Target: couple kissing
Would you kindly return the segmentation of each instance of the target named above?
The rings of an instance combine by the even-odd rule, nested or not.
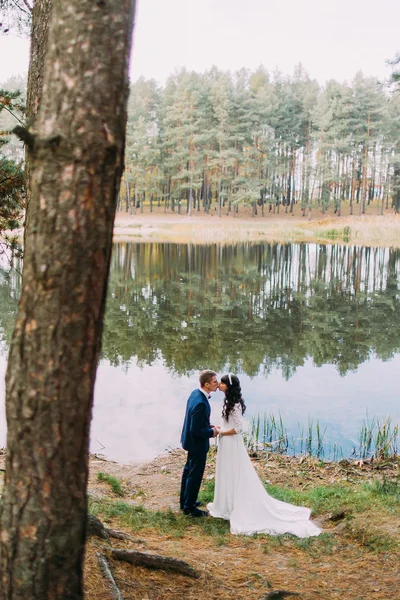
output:
[[[229,520],[231,534],[252,535],[258,533],[274,535],[289,533],[303,538],[320,535],[321,531],[310,519],[311,509],[299,507],[275,499],[267,493],[247,453],[242,436],[245,426],[244,414],[246,406],[242,396],[240,381],[236,375],[230,373],[222,376],[219,383],[216,374],[213,370],[203,370],[199,377],[199,387],[191,393],[187,402],[181,438],[182,447],[187,451],[187,458],[182,475],[180,495],[180,509],[188,516],[198,518],[213,517]],[[199,508],[198,496],[205,468],[210,438],[217,438],[218,447],[216,466],[214,500],[208,504],[206,511]],[[211,425],[210,420],[211,408],[209,402],[210,394],[218,390],[225,393],[220,425]]]

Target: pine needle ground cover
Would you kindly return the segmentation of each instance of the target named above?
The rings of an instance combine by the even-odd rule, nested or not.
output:
[[[367,599],[386,600],[399,597],[400,577],[398,566],[400,557],[400,460],[354,461],[343,460],[336,463],[325,463],[314,458],[282,456],[262,453],[251,459],[269,493],[283,500],[313,507],[313,517],[325,531],[320,537],[302,540],[291,536],[231,536],[227,522],[217,519],[191,520],[181,514],[178,508],[179,480],[185,457],[182,451],[176,450],[145,464],[121,464],[105,460],[100,456],[92,456],[89,487],[89,511],[98,517],[106,526],[130,534],[131,540],[112,540],[113,548],[131,549],[186,561],[198,571],[200,578],[194,579],[178,574],[135,566],[109,558],[110,567],[124,599],[169,600],[222,600],[239,599],[260,600],[279,590],[291,592],[303,600],[326,599],[363,600]],[[87,600],[107,600],[111,597],[108,584],[100,572],[97,555],[108,543],[92,536],[88,541],[85,568],[85,587]],[[215,454],[211,449],[200,498],[205,502],[212,498],[214,485]],[[0,452],[0,494],[4,479],[4,451]]]
[[[178,508],[179,479],[185,456],[182,451],[174,451],[144,465],[121,465],[91,457],[90,511],[109,527],[129,533],[133,540],[112,542],[114,547],[128,548],[187,561],[199,571],[200,579],[191,579],[182,575],[145,569],[109,559],[115,579],[124,598],[211,600],[216,599],[261,599],[278,590],[290,591],[305,600],[342,598],[358,600],[369,598],[384,600],[397,597],[400,581],[398,562],[400,558],[400,461],[395,458],[390,460],[326,463],[314,459],[260,454],[252,460],[269,493],[283,500],[312,507],[313,517],[325,531],[320,537],[303,540],[290,536],[232,536],[225,521],[215,519],[191,520],[181,514]],[[86,563],[86,597],[90,600],[109,599],[109,591],[99,572],[96,554],[103,541],[90,538]],[[200,498],[206,503],[213,496],[215,455],[211,451]],[[106,482],[98,479],[97,472],[107,473],[120,481],[125,497],[118,496]]]

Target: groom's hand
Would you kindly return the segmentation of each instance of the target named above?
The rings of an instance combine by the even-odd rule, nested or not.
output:
[[[213,437],[216,437],[217,436],[219,432],[219,428],[215,427],[212,427],[213,431]]]

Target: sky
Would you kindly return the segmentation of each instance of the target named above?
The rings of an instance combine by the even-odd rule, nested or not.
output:
[[[235,71],[243,67],[254,70],[262,63],[271,73],[277,68],[284,74],[292,74],[295,65],[301,62],[310,75],[321,83],[333,78],[340,81],[351,80],[358,70],[382,80],[389,76],[390,70],[385,61],[400,51],[400,0],[138,0],[131,65],[131,78],[134,82],[139,77],[154,78],[162,84],[170,74],[182,66],[201,73],[215,65],[221,69]],[[29,55],[29,40],[9,35],[0,37],[0,83],[15,74],[27,72]]]

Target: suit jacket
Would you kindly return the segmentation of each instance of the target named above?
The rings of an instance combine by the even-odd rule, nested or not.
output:
[[[184,449],[191,453],[200,452],[208,453],[209,448],[209,438],[213,437],[213,430],[210,425],[210,416],[211,410],[210,405],[206,396],[200,389],[196,389],[191,394],[187,402],[186,411],[181,438],[181,442]]]

